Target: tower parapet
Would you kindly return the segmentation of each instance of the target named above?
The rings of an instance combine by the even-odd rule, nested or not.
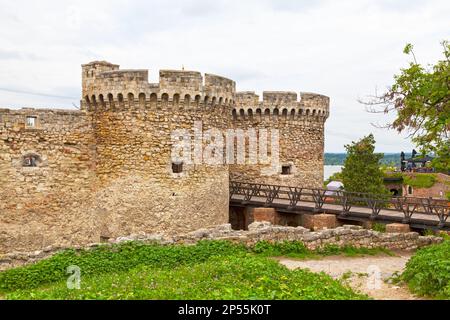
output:
[[[235,89],[236,85],[234,81],[217,75],[207,74],[203,77],[200,72],[179,70],[159,70],[159,83],[148,83],[148,70],[120,70],[118,65],[102,61],[96,61],[88,64],[82,65],[83,75],[82,109],[93,111],[99,109],[115,110],[128,107],[156,108],[173,107],[199,107],[230,106],[234,103]]]
[[[326,96],[314,93],[300,93],[300,100],[296,92],[268,91],[263,91],[263,99],[261,102],[258,95],[251,91],[236,93],[236,103],[232,111],[232,121],[239,121],[247,119],[257,120],[277,120],[281,119],[288,120],[297,120],[304,119],[324,121],[329,117],[329,109],[330,99]]]

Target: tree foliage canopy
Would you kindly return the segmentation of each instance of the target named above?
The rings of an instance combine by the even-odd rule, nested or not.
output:
[[[396,111],[396,119],[386,126],[400,132],[408,131],[413,142],[419,147],[423,153],[433,153],[437,157],[433,165],[437,168],[446,171],[450,169],[450,42],[443,41],[444,58],[435,64],[425,67],[417,62],[412,45],[408,44],[404,49],[404,53],[412,56],[413,60],[407,68],[401,69],[400,74],[394,76],[394,83],[383,95],[374,97],[371,101],[365,103],[371,106],[371,111],[388,113]],[[381,110],[376,107],[382,106]]]
[[[355,192],[359,192],[379,194],[387,194],[388,192],[384,185],[384,174],[380,167],[380,161],[383,157],[383,154],[379,153],[374,153],[375,147],[375,141],[373,135],[371,134],[358,141],[345,146],[348,154],[342,170],[342,181],[346,191]]]

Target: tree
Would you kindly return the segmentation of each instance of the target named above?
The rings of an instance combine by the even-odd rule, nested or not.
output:
[[[432,165],[441,170],[446,171],[450,170],[450,45],[448,41],[442,42],[444,59],[433,65],[425,67],[418,63],[411,44],[406,45],[404,53],[413,56],[408,68],[401,69],[400,74],[394,76],[394,84],[383,95],[372,97],[371,101],[361,102],[370,106],[369,111],[373,112],[396,113],[396,119],[385,126],[401,132],[408,131],[413,143],[419,147],[422,154],[431,153],[437,157]]]
[[[384,155],[380,153],[374,153],[375,147],[375,141],[374,136],[371,134],[358,141],[345,146],[347,153],[347,157],[344,163],[344,167],[342,170],[342,181],[346,191],[355,192],[371,193],[385,195],[389,193],[383,184],[384,176],[380,166],[380,161]]]

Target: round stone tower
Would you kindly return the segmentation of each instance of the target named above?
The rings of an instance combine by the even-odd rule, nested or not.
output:
[[[273,184],[300,187],[321,188],[323,184],[324,148],[324,124],[329,115],[329,98],[322,95],[310,93],[300,93],[300,101],[296,92],[275,92],[263,92],[263,100],[259,101],[259,96],[252,92],[237,92],[236,97],[236,104],[230,112],[230,120],[234,128],[246,130],[252,128],[259,133],[260,145],[262,137],[261,130],[267,130],[268,151],[267,153],[270,164],[245,165],[239,164],[230,166],[230,180],[254,183]],[[280,142],[277,149],[272,149],[272,140]],[[273,134],[277,131],[278,138]],[[276,157],[279,162],[273,161]]]
[[[182,130],[192,135],[185,141],[194,142],[205,131],[211,128],[226,130],[229,126],[229,119],[225,116],[234,104],[235,82],[219,76],[207,74],[203,77],[199,72],[163,70],[159,71],[159,83],[148,83],[148,70],[120,70],[118,66],[101,60],[82,65],[82,108],[92,120],[96,149],[95,171],[96,177],[95,209],[100,218],[99,225],[102,237],[112,237],[140,232],[180,233],[228,222],[229,182],[229,167],[223,163],[213,165],[204,163],[196,150],[197,161],[174,161],[173,152],[175,142],[173,133]],[[188,149],[196,149],[193,143]]]

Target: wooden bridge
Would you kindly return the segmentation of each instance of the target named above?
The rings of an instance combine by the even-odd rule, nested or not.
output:
[[[230,181],[230,205],[240,207],[268,207],[275,208],[278,212],[303,214],[306,212],[312,214],[320,213],[335,214],[339,220],[360,221],[377,221],[390,224],[395,222],[409,224],[411,228],[419,229],[450,230],[450,222],[447,221],[449,216],[450,208],[448,201],[428,198],[406,197],[392,197],[384,195],[341,191],[334,191],[317,188],[308,188],[263,184],[258,184]]]

